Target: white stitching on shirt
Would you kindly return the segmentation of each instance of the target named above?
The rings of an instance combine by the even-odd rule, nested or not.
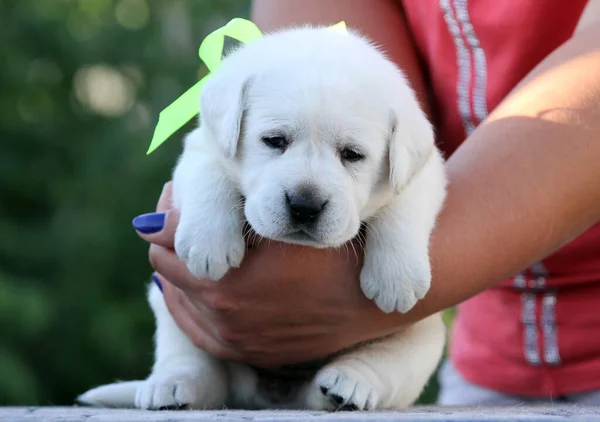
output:
[[[472,52],[474,61],[475,81],[471,99],[477,123],[481,123],[488,115],[486,90],[487,80],[487,71],[486,56],[474,29],[470,21],[468,6],[468,0],[456,0],[455,3],[456,16],[461,25],[462,31]]]
[[[469,88],[471,77],[471,59],[470,54],[463,40],[459,25],[453,14],[452,7],[449,0],[440,0],[440,5],[450,33],[454,42],[457,54],[458,80],[456,89],[457,95],[457,103],[459,112],[465,132],[467,136],[474,130],[475,126],[472,120],[469,93]]]
[[[543,335],[544,353],[544,362],[550,365],[559,365],[561,361],[558,344],[558,337],[556,321],[556,310],[557,296],[555,292],[547,291],[542,298],[542,310],[541,323]],[[548,274],[547,270],[541,261],[531,267],[532,274],[537,281],[538,287],[545,287]]]

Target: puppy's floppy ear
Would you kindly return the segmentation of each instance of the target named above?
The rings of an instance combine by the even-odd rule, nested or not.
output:
[[[435,147],[433,127],[419,107],[417,101],[412,99],[414,104],[408,102],[404,103],[405,107],[398,107],[392,113],[389,144],[389,154],[390,182],[394,192],[398,194],[402,189],[424,166],[434,151]]]
[[[241,135],[242,120],[245,106],[245,93],[249,80],[248,76],[239,72],[216,72],[206,83],[203,88],[200,100],[200,119],[202,125],[206,125],[222,149],[227,158],[235,157],[239,139]]]

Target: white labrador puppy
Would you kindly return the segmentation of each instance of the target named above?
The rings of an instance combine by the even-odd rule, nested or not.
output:
[[[434,134],[403,74],[364,38],[352,33],[345,35],[323,28],[299,28],[276,33],[233,51],[206,85],[201,96],[201,125],[186,138],[184,151],[174,173],[174,204],[182,213],[175,239],[176,252],[195,276],[218,280],[232,267],[239,267],[244,255],[243,221],[247,221],[259,235],[275,240],[321,248],[338,248],[359,234],[362,224],[366,227],[365,259],[360,278],[362,290],[384,312],[409,311],[429,290],[431,273],[428,250],[430,235],[445,198],[446,183],[443,160],[434,143]],[[303,408],[329,410],[341,408],[366,409],[399,409],[415,402],[441,358],[446,333],[439,314],[428,318],[395,335],[355,347],[327,360],[321,367],[292,367],[269,371],[218,360],[195,347],[174,322],[158,289],[152,286],[148,297],[157,321],[155,365],[148,380],[114,384],[90,390],[79,398],[80,402],[108,406],[135,406],[146,410],[185,406],[195,408]]]

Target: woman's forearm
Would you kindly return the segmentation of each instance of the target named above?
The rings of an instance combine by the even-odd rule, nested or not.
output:
[[[419,318],[454,305],[500,282],[552,253],[600,220],[600,25],[595,24],[578,34],[558,49],[532,71],[473,133],[446,163],[450,181],[448,199],[432,240],[431,250],[434,272],[432,288],[429,295],[415,308],[412,318]]]

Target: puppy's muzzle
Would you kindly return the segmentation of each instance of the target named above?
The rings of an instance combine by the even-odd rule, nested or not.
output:
[[[299,224],[308,224],[317,222],[328,202],[311,193],[299,191],[289,194],[285,194],[288,210],[291,220]]]

